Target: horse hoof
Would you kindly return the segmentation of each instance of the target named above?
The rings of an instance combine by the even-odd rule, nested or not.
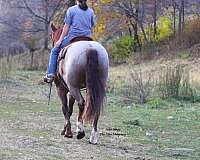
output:
[[[96,145],[97,145],[97,142],[95,143],[89,141],[89,144]]]
[[[85,137],[85,132],[84,131],[82,132],[78,132],[77,137],[77,139],[81,139]]]
[[[64,129],[61,133],[61,135],[65,135],[65,131]]]
[[[69,138],[73,138],[73,135],[71,134],[65,134],[64,137]]]

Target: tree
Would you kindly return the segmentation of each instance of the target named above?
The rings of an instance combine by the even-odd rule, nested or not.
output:
[[[153,16],[154,30],[154,35],[153,33],[154,36],[154,40],[156,38],[157,32],[157,0],[154,0],[154,9]]]
[[[7,5],[9,5],[9,10],[13,10],[8,14],[0,17],[0,23],[6,25],[14,30],[22,33],[26,32],[37,33],[43,34],[44,44],[44,49],[48,49],[49,25],[53,18],[56,13],[61,5],[65,5],[67,3],[63,0],[33,0],[35,1],[27,0],[11,0],[7,2]],[[32,25],[32,28],[27,29],[22,25],[26,23],[26,21],[31,21]],[[14,15],[12,14],[19,15],[17,19]],[[15,17],[12,21],[11,19],[14,17]]]
[[[61,5],[59,8],[58,12],[54,15],[54,19],[52,20],[54,20],[54,24],[58,26],[62,25],[63,24],[67,9],[70,7],[75,5],[76,4],[76,0],[68,0],[66,3],[66,5]]]
[[[59,8],[62,4],[63,6],[63,0],[56,0],[58,1],[52,0],[40,0],[41,10],[41,12],[38,12],[32,8],[31,3],[28,3],[27,0],[22,0],[24,4],[25,5],[20,7],[24,9],[25,9],[34,17],[43,23],[44,27],[43,26],[44,32],[44,49],[48,49],[48,41],[49,25],[53,18],[56,12]]]
[[[181,34],[182,34],[185,21],[185,1],[183,0],[179,0],[178,13],[178,22],[179,20],[178,27],[178,39],[180,43],[181,38]]]
[[[141,22],[139,14],[140,14],[140,1],[138,0],[133,0],[135,1],[130,0],[126,0],[122,1],[118,0],[115,0],[114,5],[114,9],[121,14],[127,17],[128,20],[130,25],[133,30],[134,34],[134,39],[137,44],[137,48],[135,48],[135,52],[137,49],[141,50],[141,44],[139,39],[138,30],[138,25],[143,28],[142,22]],[[141,30],[144,31],[144,29]]]
[[[173,0],[172,0],[173,14],[173,24],[174,38],[176,35],[176,11],[177,5],[175,1]]]
[[[25,46],[30,50],[28,51],[32,54],[31,55],[30,67],[32,70],[33,66],[34,52],[39,49],[38,44],[39,37],[34,37],[36,36],[30,35],[31,36],[24,35],[24,38],[23,38]]]
[[[182,9],[182,27],[184,31],[185,19],[185,0],[183,0],[181,1]]]

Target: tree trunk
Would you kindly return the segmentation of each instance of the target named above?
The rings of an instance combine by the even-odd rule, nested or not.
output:
[[[30,65],[31,69],[33,69],[33,63],[34,53],[35,52],[31,51],[31,67]]]
[[[128,28],[129,34],[132,38],[132,31],[130,25]]]
[[[176,6],[177,5],[173,4],[173,26],[174,34],[174,38],[176,35]]]
[[[178,37],[179,43],[181,41],[182,27],[182,8],[183,7],[179,8],[179,22],[178,33]]]
[[[148,42],[147,36],[144,28],[143,22],[139,21],[138,20],[138,24],[142,32],[144,39],[145,42]]]
[[[138,33],[138,29],[139,15],[139,0],[136,0],[136,7],[135,14],[136,16],[134,24],[133,22],[131,23],[134,31],[134,39],[136,42],[136,46],[134,48],[134,52],[138,51],[137,50],[138,47],[140,52],[141,50],[141,46]]]
[[[136,43],[135,42],[136,46],[134,46],[134,53],[135,51],[136,53],[138,48],[140,52],[141,50],[141,44],[139,39],[138,30],[138,23],[135,23],[131,22],[132,27],[134,31],[134,40]]]
[[[153,32],[154,39],[156,39],[157,31],[157,0],[154,0],[154,11],[153,18],[154,30],[154,34]]]
[[[8,51],[7,56],[7,64],[9,64],[10,60],[10,53]]]
[[[45,24],[45,31],[44,35],[45,33],[44,42],[44,48],[45,50],[48,49],[48,40],[49,40],[48,36],[49,28],[48,30],[49,26],[49,23],[47,21]]]
[[[48,35],[49,21],[48,16],[49,18],[49,12],[48,7],[49,5],[47,0],[45,0],[45,23],[44,21],[45,25],[45,31],[44,35],[45,33],[44,38],[44,49],[48,49]]]
[[[182,32],[184,30],[185,22],[185,2],[186,1],[182,0]]]

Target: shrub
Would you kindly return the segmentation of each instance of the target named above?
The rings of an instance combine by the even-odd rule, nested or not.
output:
[[[193,88],[190,81],[189,71],[187,71],[184,75],[182,81],[182,82],[179,93],[179,97],[180,99],[194,102],[199,101],[199,95],[198,97],[196,89]]]
[[[152,78],[153,76],[151,72],[146,75],[143,74],[145,73],[142,73],[141,69],[137,71],[136,70],[132,70],[130,73],[130,78],[129,83],[127,83],[122,87],[121,94],[123,94],[123,98],[124,97],[128,100],[136,103],[143,104],[149,99],[153,86]]]
[[[161,16],[161,18],[160,16],[157,22],[157,34],[154,38],[154,30],[152,25],[149,25],[145,30],[146,34],[147,32],[147,37],[150,42],[157,42],[165,40],[170,38],[173,33],[172,27],[172,23],[170,19],[169,18],[165,16]]]
[[[166,17],[163,17],[161,16],[158,21],[158,30],[157,28],[158,35],[157,33],[156,39],[157,41],[161,41],[166,39],[170,37],[173,33],[172,27],[172,23],[170,19]]]
[[[183,67],[180,65],[178,65],[174,67],[167,67],[166,70],[161,70],[160,76],[159,77],[158,88],[160,95],[161,98],[178,98],[179,94],[179,90],[181,86],[181,81],[183,74]]]
[[[191,82],[190,83],[189,71],[183,70],[183,66],[179,65],[178,65],[174,67],[167,67],[167,68],[164,73],[163,71],[159,77],[159,85],[158,83],[160,96],[162,98],[175,98],[183,100],[188,100],[194,102],[199,101],[199,98],[197,94],[196,89],[193,88]]]
[[[186,47],[190,47],[198,43],[200,43],[200,17],[196,17],[198,18],[193,18],[191,21],[191,19],[187,21],[186,22],[184,29],[184,31],[182,37],[183,43]]]
[[[127,58],[129,58],[132,54],[134,49],[135,43],[134,39],[132,37],[128,36],[125,36],[113,42],[111,50],[111,57],[114,62],[119,63],[126,62]]]

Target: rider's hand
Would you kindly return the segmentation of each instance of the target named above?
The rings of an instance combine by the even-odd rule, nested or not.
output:
[[[60,47],[60,46],[62,42],[61,40],[58,40],[55,45],[56,48]]]

